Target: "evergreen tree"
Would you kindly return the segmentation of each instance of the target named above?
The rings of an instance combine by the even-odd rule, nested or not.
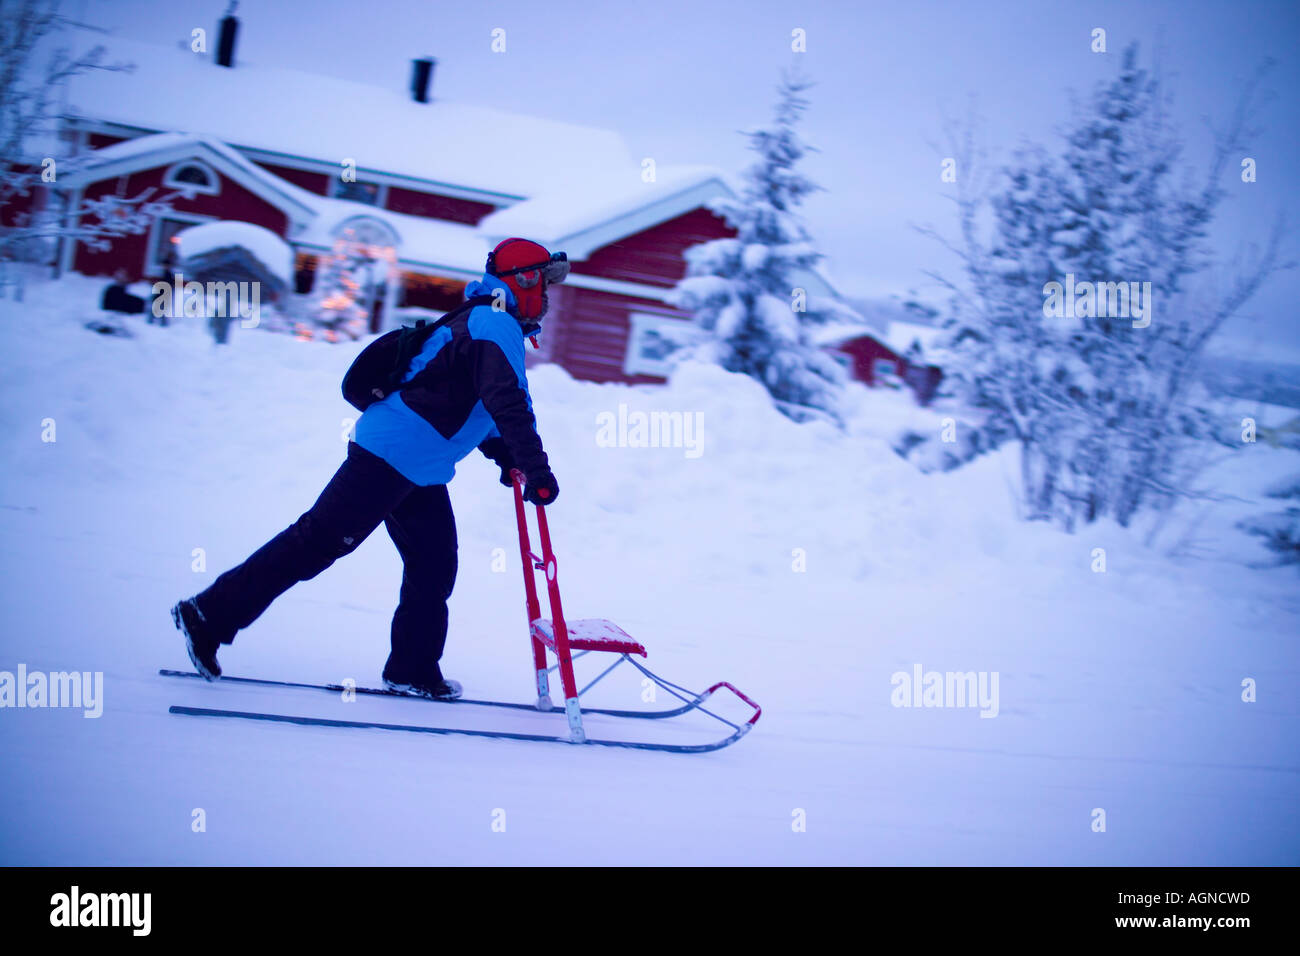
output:
[[[780,84],[774,124],[747,134],[758,159],[748,168],[742,196],[717,200],[710,206],[738,231],[736,237],[710,241],[687,250],[688,275],[676,288],[673,303],[693,313],[694,322],[706,333],[705,341],[692,354],[761,381],[784,412],[798,418],[802,407],[810,407],[835,415],[839,389],[845,376],[838,362],[808,340],[809,328],[846,313],[839,303],[816,301],[800,285],[797,275],[810,273],[821,259],[796,211],[806,196],[819,188],[795,168],[809,148],[794,129],[807,104],[803,94],[810,83],[788,75]]]
[[[346,237],[337,239],[331,254],[320,259],[320,273],[315,294],[316,301],[312,314],[315,324],[323,329],[326,338],[336,342],[342,335],[354,340],[366,331],[373,298],[376,294],[375,260],[366,246]]]

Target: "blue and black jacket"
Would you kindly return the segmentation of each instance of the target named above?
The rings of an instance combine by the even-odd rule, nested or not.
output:
[[[538,434],[525,372],[525,330],[511,313],[516,308],[513,294],[501,279],[488,275],[468,285],[465,297],[491,296],[501,289],[508,311],[481,304],[436,330],[413,360],[401,390],[369,406],[355,425],[355,442],[384,460],[416,485],[446,484],[454,476],[455,464],[489,439],[502,438],[513,462],[530,480],[549,471],[548,460]]]

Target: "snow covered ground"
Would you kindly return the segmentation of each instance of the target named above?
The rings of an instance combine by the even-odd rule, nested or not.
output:
[[[662,389],[577,383],[553,366],[532,372],[534,401],[563,495],[550,512],[569,616],[609,616],[649,647],[649,664],[690,687],[730,679],[765,708],[753,734],[731,748],[701,757],[169,716],[171,703],[413,723],[447,723],[443,705],[385,699],[346,703],[326,694],[159,678],[158,667],[189,668],[167,608],[243,558],[307,507],[342,459],[349,408],[337,393],[340,376],[357,350],[234,328],[230,347],[215,348],[195,321],[165,329],[133,322],[134,339],[107,338],[82,329],[103,282],[75,278],[30,287],[26,304],[0,301],[0,576],[0,670],[104,672],[103,717],[68,709],[0,709],[0,862],[7,864],[672,864],[1300,864],[1300,592],[1295,571],[1247,568],[1263,552],[1230,526],[1275,476],[1300,467],[1300,456],[1256,445],[1223,466],[1221,485],[1243,499],[1192,525],[1193,513],[1172,522],[1161,543],[1181,542],[1178,558],[1144,546],[1140,534],[1104,525],[1071,535],[1014,520],[1011,458],[995,455],[952,473],[921,476],[886,444],[911,409],[897,396],[869,393],[847,436],[819,424],[796,426],[769,410],[753,382],[695,365]],[[377,684],[401,567],[382,528],[349,558],[287,594],[221,657],[228,675]],[[472,456],[451,483],[462,557],[445,668],[473,696],[528,701],[530,672],[510,499],[488,462]],[[600,446],[597,416],[619,407],[701,414],[702,450]],[[894,707],[892,675],[921,669],[997,675],[996,718],[972,708]],[[641,683],[628,675],[592,696],[591,705],[641,707]],[[521,713],[508,720],[526,731],[563,718]],[[1257,702],[1241,701],[1244,679],[1257,683]],[[1095,548],[1105,548],[1106,572],[1093,572]]]

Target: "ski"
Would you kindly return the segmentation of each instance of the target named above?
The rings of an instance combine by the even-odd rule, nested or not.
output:
[[[401,698],[419,701],[428,704],[467,704],[528,711],[540,713],[564,713],[561,708],[543,712],[533,704],[490,700],[461,699],[451,700],[433,700],[408,693],[381,688],[361,687],[345,687],[340,684],[323,684],[228,676],[223,676],[213,683],[229,682],[248,685],[318,690],[332,693],[353,692],[360,695]],[[582,707],[582,713],[636,719],[662,719],[676,717],[698,708],[712,694],[712,689],[677,708],[654,711],[638,711]],[[199,679],[204,679],[195,672],[166,669],[159,669],[159,676]]]
[[[542,742],[581,746],[589,745],[677,753],[701,753],[715,751],[731,745],[744,736],[752,724],[740,724],[731,735],[723,739],[701,744],[679,744],[625,741],[588,738],[580,742],[575,742],[566,737],[515,732],[478,730],[298,716],[247,711],[215,709],[174,705],[169,708],[169,713],[178,715],[241,719],[299,725],[357,729],[370,729],[440,735],[454,735],[531,742]],[[288,686],[321,686],[321,685],[290,685]]]

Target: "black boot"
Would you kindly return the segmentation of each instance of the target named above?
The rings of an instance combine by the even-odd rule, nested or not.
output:
[[[455,700],[461,698],[463,691],[462,685],[458,681],[445,679],[436,663],[431,668],[417,674],[404,673],[394,668],[390,660],[383,671],[383,681],[386,688],[390,690],[436,700]]]
[[[185,637],[187,652],[197,672],[208,681],[216,681],[222,673],[216,657],[222,635],[216,634],[199,609],[194,598],[183,600],[173,607],[171,612],[174,623]]]

